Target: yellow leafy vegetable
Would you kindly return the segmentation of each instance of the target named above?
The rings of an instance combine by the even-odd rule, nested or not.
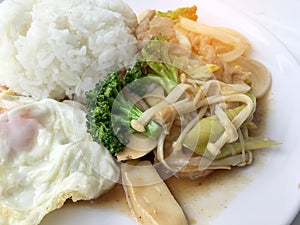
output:
[[[184,7],[178,8],[175,10],[169,10],[166,12],[157,11],[156,14],[157,16],[166,17],[172,19],[174,23],[180,22],[179,21],[180,17],[184,17],[194,21],[197,21],[198,18],[197,13],[197,8],[195,5],[192,7]]]

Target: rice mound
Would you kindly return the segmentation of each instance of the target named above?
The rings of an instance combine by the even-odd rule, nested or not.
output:
[[[136,15],[128,5],[120,0],[25,0],[7,0],[0,4],[0,85],[5,85],[19,94],[32,97],[37,100],[48,98],[60,100],[66,97],[80,101],[84,101],[84,92],[93,88],[95,84],[110,71],[129,65],[136,52],[136,40],[134,33],[137,23]]]

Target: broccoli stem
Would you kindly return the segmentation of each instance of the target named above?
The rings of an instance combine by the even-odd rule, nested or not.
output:
[[[124,99],[123,95],[120,94],[115,100],[115,101],[112,108],[113,118],[113,122],[115,125],[113,126],[127,127],[127,132],[125,132],[125,134],[118,133],[117,136],[128,136],[128,132],[133,133],[137,132],[136,130],[132,128],[131,123],[132,120],[137,120],[143,113],[138,107],[129,101]],[[160,134],[162,130],[162,127],[156,123],[152,121],[151,121],[145,126],[145,131],[140,133],[148,137],[156,139]],[[124,132],[125,129],[121,131]]]

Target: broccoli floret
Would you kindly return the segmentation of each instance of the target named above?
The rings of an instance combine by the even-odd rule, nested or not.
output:
[[[94,89],[86,92],[86,93],[87,123],[86,121],[87,130],[92,136],[93,140],[99,143],[101,143],[113,154],[121,151],[123,147],[122,143],[120,143],[114,134],[111,124],[111,114],[110,112],[115,98],[122,89],[122,84],[118,76],[118,72],[112,72],[101,82],[97,83]]]
[[[197,7],[195,6],[191,7],[184,7],[178,8],[175,10],[169,10],[166,12],[157,11],[156,14],[157,16],[166,17],[172,19],[174,24],[175,24],[179,21],[180,17],[184,17],[192,20],[197,21],[198,17],[196,11],[197,13]]]
[[[146,89],[145,85],[140,85],[140,83],[138,82],[133,82],[140,78],[144,77],[148,74],[147,67],[147,63],[143,62],[136,62],[132,68],[127,69],[126,73],[124,78],[126,86],[128,87],[130,91],[134,92],[141,96],[145,94],[146,90]]]
[[[123,151],[123,147],[128,143],[128,136],[132,133],[137,132],[131,127],[130,123],[132,119],[138,119],[142,114],[141,110],[128,100],[125,100],[121,92],[123,85],[118,72],[112,72],[103,80],[96,84],[94,89],[86,92],[87,123],[86,121],[87,130],[91,135],[94,141],[102,144],[114,155],[119,152]],[[161,127],[157,124],[151,121],[146,127],[146,131],[141,134],[154,138],[156,138],[161,131]]]
[[[153,82],[160,84],[164,88],[167,93],[170,93],[173,88],[178,84],[178,72],[177,68],[173,65],[169,56],[169,51],[170,45],[167,39],[161,35],[159,35],[152,38],[141,51],[137,59],[138,61],[132,68],[127,70],[125,77],[126,84],[130,90],[142,96],[145,93],[147,84]],[[147,77],[147,79],[144,79],[144,83],[136,82],[138,83],[132,82],[137,80],[143,77]]]

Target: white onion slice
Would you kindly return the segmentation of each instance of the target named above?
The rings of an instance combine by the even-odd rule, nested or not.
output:
[[[270,73],[265,66],[261,63],[255,60],[243,57],[239,57],[239,58],[230,64],[234,65],[238,65],[242,67],[242,69],[251,73],[250,75],[251,83],[251,88],[250,93],[254,95],[256,98],[260,98],[264,96],[265,94],[269,89],[271,85],[271,77]]]

